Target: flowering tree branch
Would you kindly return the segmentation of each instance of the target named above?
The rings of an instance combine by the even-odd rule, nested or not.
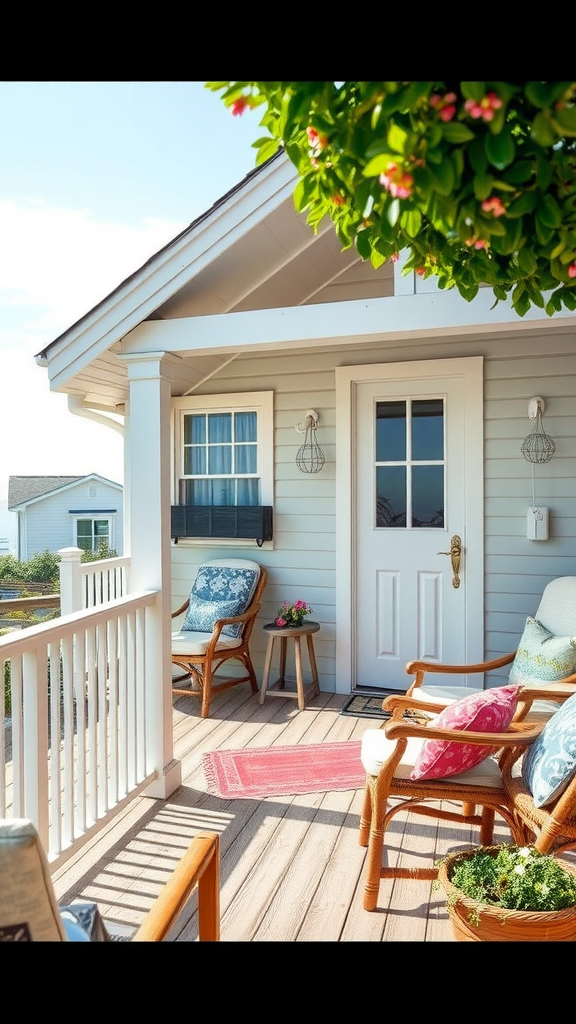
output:
[[[576,82],[207,82],[205,86],[218,94],[235,115],[264,106],[260,125],[267,133],[254,142],[257,166],[276,153],[280,144],[297,169],[299,176],[294,195],[296,210],[303,212],[314,231],[326,216],[330,217],[344,249],[353,247],[377,269],[386,259],[397,259],[401,250],[409,250],[405,270],[436,277],[441,290],[455,287],[464,299],[471,302],[482,285],[492,287],[496,302],[508,298],[520,317],[534,304],[551,316],[563,307],[576,310]]]

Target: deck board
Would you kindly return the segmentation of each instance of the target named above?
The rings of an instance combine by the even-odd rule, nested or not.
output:
[[[195,834],[206,829],[218,831],[221,838],[221,939],[229,941],[454,941],[442,894],[429,881],[402,879],[382,879],[377,909],[370,913],[362,908],[363,874],[366,852],[357,842],[362,790],[255,799],[222,800],[208,793],[201,756],[213,750],[304,743],[338,742],[361,738],[364,730],[378,726],[375,720],[339,715],[346,696],[320,692],[301,713],[292,699],[273,698],[261,705],[247,685],[239,685],[215,697],[209,719],[201,720],[199,700],[183,696],[173,703],[174,756],[182,762],[182,786],[165,801],[140,797],[125,808],[106,830],[53,875],[58,901],[88,900],[97,902],[107,921],[121,929],[137,927]],[[405,865],[434,863],[449,850],[474,843],[472,828],[401,813],[390,824],[387,856]],[[193,893],[168,941],[197,941],[197,898]],[[506,826],[497,820],[497,838],[510,838]]]

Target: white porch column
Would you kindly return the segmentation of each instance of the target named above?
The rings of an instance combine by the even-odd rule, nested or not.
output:
[[[147,613],[146,645],[147,755],[148,767],[157,769],[158,778],[144,794],[156,798],[167,798],[181,783],[181,764],[173,758],[172,698],[171,681],[171,583],[170,520],[170,406],[171,390],[166,371],[170,358],[163,353],[125,356],[129,380],[129,428],[127,432],[127,465],[130,496],[127,504],[131,591],[156,589],[159,593],[156,603]]]

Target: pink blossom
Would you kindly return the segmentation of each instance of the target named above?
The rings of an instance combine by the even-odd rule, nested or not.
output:
[[[321,134],[313,127],[309,126],[306,130],[312,153],[316,155],[326,148],[328,144],[328,136]]]
[[[576,277],[576,261],[568,266],[568,275],[571,279]]]
[[[449,92],[443,97],[439,94],[433,94],[430,98],[430,102],[431,106],[438,110],[438,115],[441,120],[445,122],[452,120],[456,113],[456,103],[457,97],[455,93]]]
[[[487,248],[488,244],[484,239],[479,238],[477,239],[471,238],[466,240],[465,244],[469,246],[473,247],[478,250],[485,249]]]
[[[472,117],[476,119],[482,118],[486,123],[493,119],[495,111],[503,106],[503,102],[495,92],[491,91],[478,102],[472,99],[466,100],[464,107],[465,111]]]
[[[391,259],[395,264],[398,261],[399,257],[399,253],[397,252],[396,252],[392,254]]]
[[[505,214],[506,210],[499,197],[495,196],[483,201],[481,207],[484,212],[492,212],[495,218]]]
[[[242,115],[246,108],[250,107],[250,103],[248,102],[247,98],[241,96],[232,103],[231,109],[233,116]]]
[[[413,176],[399,168],[395,163],[391,162],[386,168],[386,172],[381,174],[379,178],[380,184],[389,191],[394,198],[406,198],[410,197],[414,180]]]
[[[344,205],[345,201],[343,196],[337,193],[332,196],[332,201],[336,206],[340,206]]]

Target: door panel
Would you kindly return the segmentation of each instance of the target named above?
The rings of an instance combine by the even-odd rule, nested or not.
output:
[[[382,379],[359,381],[356,386],[355,417],[355,608],[355,688],[406,690],[405,662],[416,658],[448,663],[465,663],[473,645],[477,656],[482,644],[482,622],[469,623],[469,615],[482,607],[482,558],[466,556],[470,544],[482,549],[482,531],[469,535],[470,525],[483,522],[476,503],[482,503],[481,402],[472,402],[467,374],[455,371],[465,360],[454,361],[455,372],[447,372],[450,361],[381,366]],[[457,577],[451,556],[452,538],[458,536],[461,544],[461,561]],[[471,429],[471,405],[480,423]],[[433,681],[447,683],[440,675]],[[477,641],[470,645],[471,631]]]

